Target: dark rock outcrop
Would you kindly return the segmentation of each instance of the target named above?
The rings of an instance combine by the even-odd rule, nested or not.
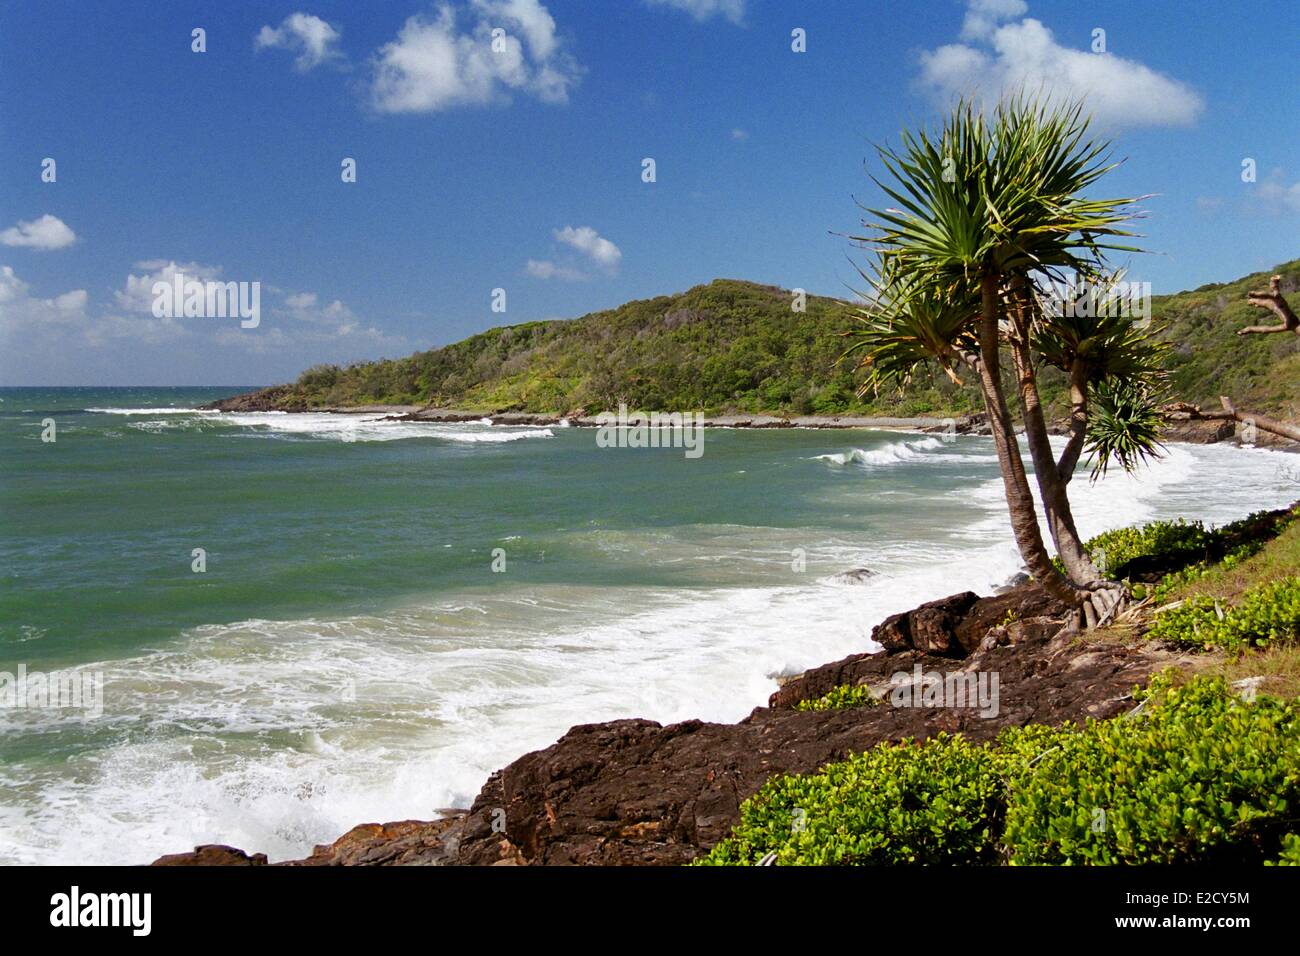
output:
[[[1209,444],[1232,440],[1235,434],[1237,426],[1235,422],[1230,420],[1184,420],[1167,420],[1162,433],[1162,440],[1169,442],[1178,442],[1200,444]]]
[[[301,400],[295,399],[289,386],[276,386],[242,394],[210,403],[200,407],[225,412],[307,411],[307,406]]]
[[[456,828],[465,811],[458,811],[453,816],[433,821],[405,821],[380,824],[363,824],[353,828],[332,844],[317,846],[309,858],[292,862],[288,865],[321,866],[440,865],[454,863],[457,849]]]
[[[267,865],[268,859],[266,855],[261,853],[250,855],[239,849],[225,845],[209,844],[196,847],[193,852],[166,855],[153,862],[152,866],[260,866]]]
[[[877,576],[878,572],[868,568],[862,567],[847,570],[831,576],[830,581],[834,583],[846,585],[855,585],[862,584]]]
[[[1130,693],[1157,667],[1158,656],[1117,645],[1084,646],[1053,617],[1036,615],[1046,600],[1035,588],[1018,598],[970,600],[964,595],[910,613],[925,621],[924,634],[943,633],[978,646],[964,661],[911,648],[892,653],[855,655],[793,679],[738,725],[721,725],[690,721],[665,727],[651,721],[631,720],[576,727],[549,748],[524,756],[489,779],[465,821],[456,860],[463,864],[493,863],[503,855],[543,864],[677,864],[687,862],[725,836],[739,817],[739,804],[775,773],[805,773],[883,741],[928,737],[940,730],[986,741],[1006,726],[1111,716],[1131,706]],[[824,712],[796,711],[793,706],[842,684],[867,684],[887,695],[900,676],[910,678],[918,666],[924,671],[998,675],[997,713],[983,715],[976,708],[875,706]],[[966,618],[953,609],[969,602]]]

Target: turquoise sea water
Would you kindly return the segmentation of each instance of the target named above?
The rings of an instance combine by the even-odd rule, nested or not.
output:
[[[676,449],[598,448],[593,429],[394,423],[370,416],[199,413],[194,407],[239,389],[0,389],[0,669],[103,675],[103,714],[25,707],[0,707],[0,862],[140,862],[202,842],[226,842],[283,856],[302,853],[365,820],[429,817],[439,807],[468,803],[488,772],[581,722],[618,717],[737,719],[765,700],[777,675],[866,648],[871,626],[886,614],[965,587],[984,591],[1018,570],[988,441],[875,431],[708,430],[700,459]],[[1177,446],[1147,475],[1073,486],[1086,533],[1154,516],[1185,514],[1222,520],[1297,497],[1292,472],[1279,452]],[[863,584],[845,584],[835,575],[864,566],[878,573]],[[54,419],[57,441],[42,441],[45,419]],[[204,549],[206,570],[194,571],[194,549]]]

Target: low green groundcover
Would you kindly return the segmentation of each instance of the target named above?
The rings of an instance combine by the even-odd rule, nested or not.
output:
[[[1296,808],[1300,806],[1300,705],[1263,695],[1248,703],[1232,693],[1221,678],[1199,677],[1180,687],[1164,675],[1136,695],[1142,705],[1128,716],[1059,728],[1032,726],[1004,731],[994,744],[982,745],[942,735],[921,743],[884,744],[811,774],[775,777],[743,804],[734,832],[696,863],[707,865],[753,865],[771,854],[779,865],[848,864],[1111,864],[1233,862],[1300,864]]]
[[[1238,651],[1247,647],[1290,642],[1300,636],[1300,578],[1289,578],[1258,585],[1246,591],[1235,605],[1226,606],[1211,596],[1197,596],[1158,614],[1146,635],[1149,639],[1170,641],[1193,646],[1222,648],[1229,651]]]
[[[840,685],[818,698],[800,701],[794,706],[797,711],[821,711],[864,706],[873,706],[878,703],[865,685]]]

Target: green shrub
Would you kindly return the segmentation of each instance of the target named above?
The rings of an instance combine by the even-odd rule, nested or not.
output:
[[[1265,542],[1280,533],[1295,516],[1288,512],[1259,511],[1218,528],[1206,529],[1200,521],[1159,521],[1105,532],[1089,540],[1085,547],[1104,576],[1113,580],[1125,580],[1137,573],[1168,572],[1157,588],[1157,597],[1168,593],[1179,584],[1193,580],[1218,561],[1238,563],[1259,551]]]
[[[1162,602],[1174,591],[1182,586],[1203,578],[1212,571],[1229,571],[1262,550],[1266,541],[1256,540],[1247,542],[1227,553],[1220,562],[1201,561],[1180,570],[1165,575],[1149,592],[1155,601]],[[1136,598],[1140,596],[1135,586],[1133,594]]]
[[[1115,864],[1261,862],[1277,855],[1300,802],[1300,713],[1294,703],[1263,696],[1248,704],[1231,693],[1222,679],[1199,678],[1182,687],[1170,687],[1164,679],[1154,682],[1162,700],[1141,714],[1104,721],[1091,721],[1082,729],[1066,729],[1054,735],[1020,731],[1007,731],[1002,744],[1021,758],[1009,764],[1013,772],[1004,839],[1011,864]]]
[[[1188,562],[1205,558],[1216,540],[1214,532],[1206,530],[1200,521],[1188,522],[1181,518],[1175,521],[1156,521],[1137,527],[1127,527],[1105,532],[1089,540],[1085,547],[1106,577],[1117,580],[1123,579],[1130,565],[1140,559],[1156,559],[1168,563]]]
[[[1300,834],[1292,833],[1284,836],[1282,852],[1278,859],[1266,861],[1265,866],[1300,866]]]
[[[1213,646],[1215,634],[1226,612],[1219,600],[1202,595],[1187,599],[1177,606],[1161,611],[1157,614],[1151,627],[1146,633],[1146,637],[1152,640],[1162,640],[1194,646]]]
[[[855,864],[1118,864],[1244,862],[1300,863],[1300,839],[1295,834],[1295,807],[1300,806],[1300,704],[1264,696],[1248,703],[1235,696],[1221,678],[1198,677],[1180,688],[1163,675],[1138,696],[1144,706],[1128,716],[1059,728],[1036,725],[1004,731],[993,745],[982,746],[942,734],[921,744],[885,744],[811,774],[774,777],[744,803],[735,830],[697,864],[753,865],[771,853],[780,865]]]
[[[877,705],[878,701],[866,686],[840,685],[819,698],[799,701],[794,709],[801,711],[825,711],[846,708]]]
[[[753,865],[773,851],[779,865],[994,863],[1005,801],[995,753],[957,737],[940,735],[919,746],[910,742],[884,744],[813,774],[776,776],[741,806],[741,819],[731,834],[698,863],[709,865]]]
[[[1217,647],[1232,651],[1275,642],[1288,642],[1300,637],[1300,578],[1288,578],[1259,585],[1247,591],[1235,606],[1225,607],[1212,597],[1198,596],[1184,601],[1181,605],[1159,613],[1147,634],[1148,638],[1207,648]]]

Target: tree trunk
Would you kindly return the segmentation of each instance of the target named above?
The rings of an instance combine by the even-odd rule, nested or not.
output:
[[[1281,333],[1288,332],[1300,334],[1300,320],[1283,295],[1280,287],[1281,275],[1271,276],[1269,290],[1252,290],[1247,293],[1247,301],[1254,306],[1267,309],[1275,313],[1281,321],[1277,326],[1251,326],[1238,330],[1237,335]]]
[[[1071,481],[1086,439],[1088,416],[1088,388],[1086,366],[1081,359],[1075,358],[1072,363],[1070,371],[1070,387],[1071,405],[1070,436],[1067,444],[1057,464],[1057,470],[1063,483],[1067,484]]]
[[[1030,450],[1035,476],[1051,536],[1071,584],[1084,587],[1095,586],[1102,578],[1088,554],[1076,528],[1066,488],[1051,446],[1038,392],[1030,345],[1030,318],[1022,279],[1012,290],[1014,300],[1011,304],[1012,324],[1010,343],[1018,384],[1018,396],[1024,419],[1026,442]],[[1083,423],[1086,430],[1086,416]]]
[[[1220,400],[1227,416],[1243,424],[1257,428],[1293,440],[1300,441],[1300,428],[1268,417],[1238,410],[1228,396],[1221,396]]]
[[[996,275],[985,275],[981,280],[981,314],[979,328],[980,359],[978,366],[982,393],[1003,480],[1013,534],[1020,552],[1033,579],[1053,596],[1073,609],[1080,606],[1083,596],[1056,570],[1043,543],[1033,497],[1029,487],[1000,380],[998,317],[1000,308],[998,281]]]

